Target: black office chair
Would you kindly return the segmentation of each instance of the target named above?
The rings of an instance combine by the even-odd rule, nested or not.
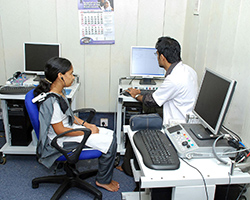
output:
[[[52,141],[51,145],[57,149],[62,155],[57,160],[57,162],[63,162],[63,167],[66,174],[64,175],[60,175],[48,176],[36,178],[32,180],[32,188],[38,188],[40,183],[57,183],[61,184],[61,185],[54,194],[51,199],[56,200],[60,198],[68,189],[72,187],[76,187],[81,189],[86,190],[94,195],[96,200],[102,200],[102,193],[96,188],[84,180],[85,179],[93,176],[97,174],[97,170],[95,170],[80,172],[76,169],[76,164],[79,160],[94,159],[99,157],[103,154],[98,150],[82,150],[84,145],[91,133],[90,129],[82,128],[77,130],[84,132],[84,136],[82,141],[75,148],[71,149],[67,149],[60,147],[57,143],[57,139],[63,136],[68,133],[73,131],[73,130],[65,132],[55,137]],[[26,109],[28,113],[33,127],[38,139],[39,139],[39,113],[37,104],[32,103],[32,99],[34,98],[33,89],[26,94],[25,99],[25,103]],[[93,117],[94,117],[95,111],[94,109],[86,109],[91,113],[86,121],[90,122]],[[83,111],[83,109],[77,111]]]

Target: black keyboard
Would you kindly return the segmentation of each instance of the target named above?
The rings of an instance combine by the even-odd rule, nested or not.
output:
[[[154,90],[156,89],[140,89],[142,95],[147,94],[151,93],[149,94],[151,94],[156,91]]]
[[[136,146],[142,155],[144,164],[149,168],[157,170],[171,170],[178,169],[180,164],[179,158],[175,149],[172,145],[172,144],[165,134],[164,134],[159,130],[141,130],[137,132],[133,135],[133,140]]]
[[[14,86],[6,85],[1,87],[0,88],[0,94],[25,94],[31,90],[32,89],[36,87],[34,86]]]
[[[155,89],[140,89],[141,93],[141,95],[149,94],[150,93],[151,94],[157,90]],[[126,91],[128,89],[123,90],[120,94],[120,95],[129,96],[130,97],[131,96],[130,93]]]

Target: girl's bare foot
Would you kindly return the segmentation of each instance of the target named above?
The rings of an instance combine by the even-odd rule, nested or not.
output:
[[[112,192],[115,192],[119,190],[119,183],[117,182],[112,180],[109,184],[102,184],[96,181],[96,185],[105,189]]]
[[[112,180],[111,183],[116,186],[118,185],[118,188],[120,188],[119,183],[116,181]]]
[[[118,166],[115,168],[123,172],[122,166]]]

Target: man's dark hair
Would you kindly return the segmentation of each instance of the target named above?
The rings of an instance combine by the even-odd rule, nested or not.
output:
[[[175,39],[168,37],[160,37],[157,42],[155,46],[159,54],[159,55],[163,54],[165,58],[166,58],[168,62],[172,64],[173,63],[181,61],[181,55],[180,57],[181,51],[181,47],[179,43]]]

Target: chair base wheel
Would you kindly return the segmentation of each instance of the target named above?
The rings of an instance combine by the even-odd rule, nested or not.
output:
[[[0,164],[3,165],[6,163],[6,158],[1,152],[0,154]]]
[[[60,184],[59,188],[56,191],[52,197],[51,200],[59,200],[62,195],[69,189],[72,187],[76,187],[83,190],[91,193],[95,196],[95,200],[102,200],[102,193],[96,188],[86,181],[84,180],[86,179],[95,175],[96,175],[97,171],[98,170],[91,170],[80,173],[73,174],[75,173],[72,170],[70,174],[67,168],[66,170],[67,174],[63,175],[55,175],[42,177],[36,178],[32,180],[32,188],[34,189],[39,187],[39,184],[44,183],[55,183]]]
[[[39,187],[39,184],[33,184],[32,182],[32,188],[35,189]]]

